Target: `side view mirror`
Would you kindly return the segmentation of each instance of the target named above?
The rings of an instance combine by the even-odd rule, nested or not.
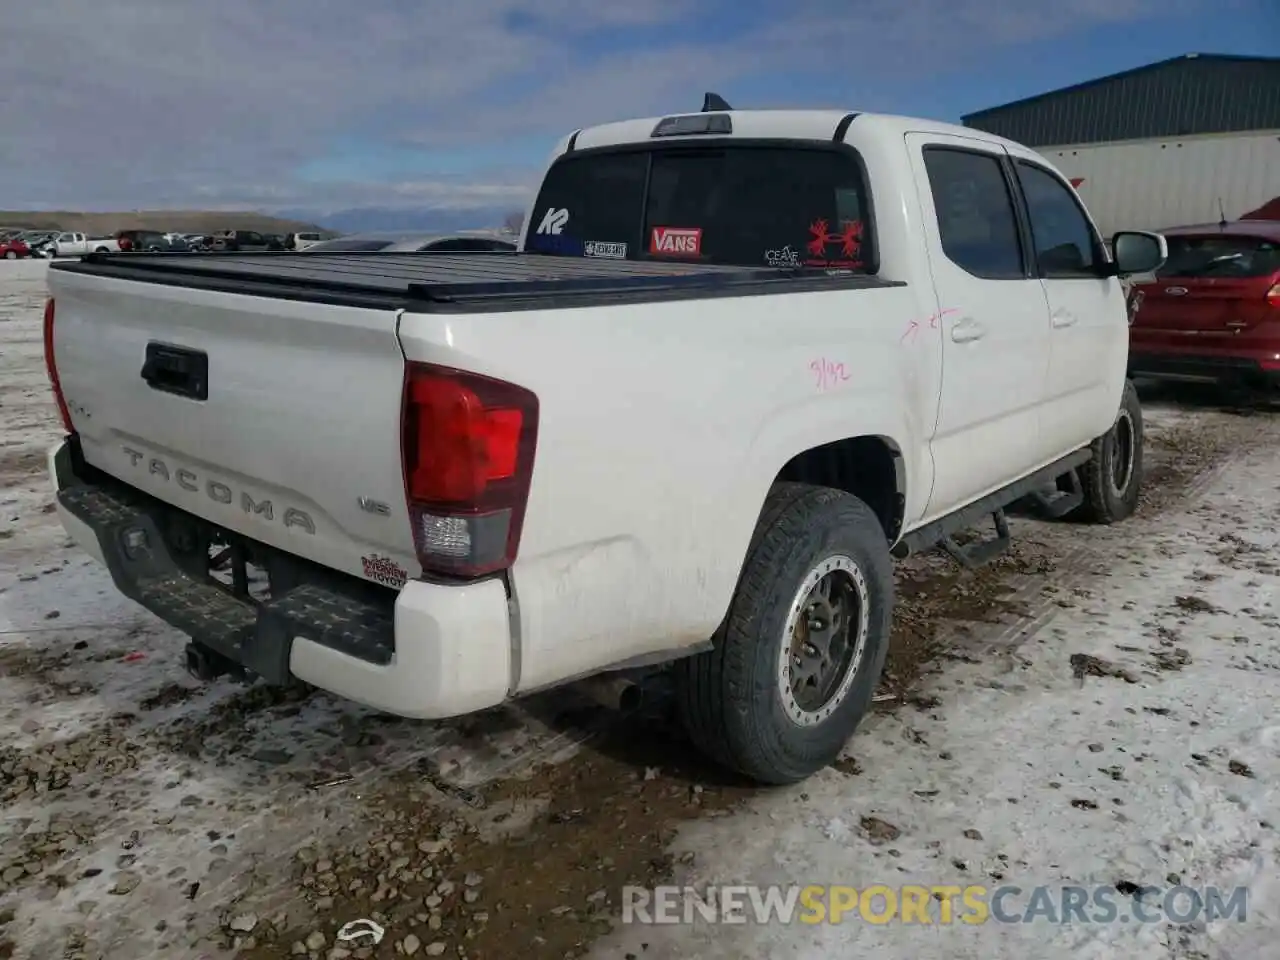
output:
[[[1168,254],[1167,242],[1163,236],[1156,233],[1141,231],[1120,231],[1113,236],[1112,245],[1116,273],[1121,276],[1150,273],[1158,269],[1166,261]]]

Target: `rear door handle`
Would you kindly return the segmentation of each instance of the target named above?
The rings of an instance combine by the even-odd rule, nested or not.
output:
[[[1051,316],[1051,323],[1054,328],[1064,328],[1073,326],[1077,324],[1079,319],[1075,314],[1065,311],[1055,311]]]
[[[971,318],[965,317],[952,324],[951,331],[951,339],[957,343],[971,342],[978,340],[985,336],[986,330],[981,324]]]

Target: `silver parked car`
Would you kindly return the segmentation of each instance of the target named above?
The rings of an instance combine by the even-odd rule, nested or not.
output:
[[[370,232],[345,236],[311,245],[306,248],[306,253],[379,252],[452,252],[457,253],[511,251],[517,250],[516,243],[486,234],[432,234],[416,232]]]

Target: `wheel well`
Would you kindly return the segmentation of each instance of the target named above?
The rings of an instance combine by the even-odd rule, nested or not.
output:
[[[777,475],[776,482],[799,482],[839,489],[858,497],[874,511],[891,543],[896,540],[900,532],[905,506],[905,481],[901,454],[892,443],[879,436],[862,436],[839,440],[806,450],[792,458]]]

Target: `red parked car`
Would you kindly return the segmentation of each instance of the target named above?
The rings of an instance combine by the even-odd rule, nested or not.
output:
[[[1248,389],[1274,389],[1280,386],[1280,221],[1244,220],[1229,223],[1164,230],[1170,255],[1153,282],[1135,285],[1130,295],[1131,324],[1129,368],[1131,376],[1207,382]]]
[[[16,238],[0,240],[0,257],[7,259],[16,259],[28,257],[31,252],[29,247],[23,240]]]

